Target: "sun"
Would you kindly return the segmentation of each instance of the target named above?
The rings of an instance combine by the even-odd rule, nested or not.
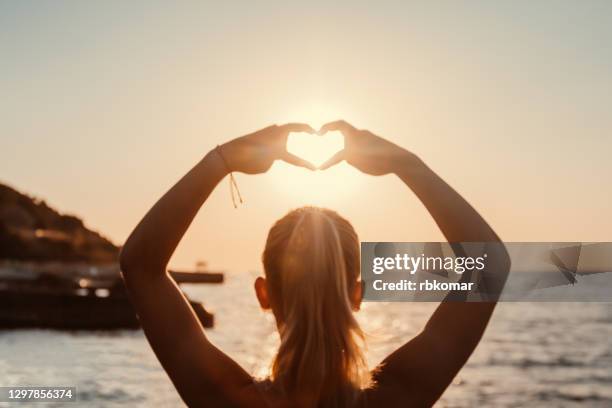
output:
[[[344,136],[339,132],[330,132],[324,135],[316,135],[305,133],[293,133],[289,134],[286,147],[287,151],[296,155],[308,161],[318,167],[333,156],[336,153],[340,151],[344,148]]]
[[[364,179],[361,173],[345,162],[340,163],[324,171],[312,171],[291,165],[277,160],[270,171],[271,179],[274,188],[278,190],[291,206],[312,205],[331,207],[355,200],[359,192],[359,187]],[[330,132],[322,136],[304,133],[294,133],[289,135],[287,142],[287,150],[292,153],[318,166],[344,148],[344,136],[339,132]],[[342,113],[349,114],[345,109],[337,109],[324,103],[314,103],[304,105],[285,113],[286,122],[298,122],[307,123],[317,130],[325,123],[342,118]],[[329,112],[340,112],[335,114]]]
[[[284,196],[289,196],[294,205],[310,205],[327,206],[336,205],[343,201],[350,199],[358,192],[357,187],[361,179],[358,171],[344,161],[328,169],[313,171],[291,165],[284,162],[277,161],[271,171],[275,181],[274,186],[282,192]],[[318,167],[330,158],[336,153],[344,148],[344,136],[339,132],[331,132],[322,136],[304,133],[290,134],[287,141],[287,150],[292,153],[310,162]]]

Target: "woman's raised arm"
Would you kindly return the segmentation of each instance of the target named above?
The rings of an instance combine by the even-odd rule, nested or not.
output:
[[[378,175],[394,173],[414,192],[430,213],[446,238],[450,243],[469,242],[482,242],[495,243],[487,261],[487,270],[495,273],[492,290],[499,293],[505,282],[510,266],[509,257],[498,236],[470,204],[412,153],[365,130],[358,130],[343,120],[325,125],[320,133],[335,130],[341,130],[345,136],[345,148],[321,167],[325,168],[344,160],[367,174]],[[419,335],[386,358],[376,376],[381,387],[390,387],[405,397],[407,403],[423,406],[432,405],[440,396],[469,357],[479,342],[495,306],[495,302],[466,303],[462,302],[442,302],[429,320],[425,328]]]
[[[253,174],[266,172],[275,160],[280,159],[296,165],[311,168],[310,164],[286,152],[286,139],[289,132],[313,132],[309,126],[300,124],[289,124],[281,126],[272,126],[246,136],[231,141],[210,152],[168,191],[149,211],[133,231],[123,247],[120,258],[120,265],[127,288],[149,343],[183,399],[189,406],[265,406],[263,402],[257,400],[258,394],[252,391],[252,378],[240,366],[209,342],[194,312],[178,287],[166,270],[170,258],[199,209],[219,182],[230,170]]]

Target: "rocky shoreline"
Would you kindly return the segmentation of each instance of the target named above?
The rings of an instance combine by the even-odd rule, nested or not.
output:
[[[81,219],[75,216],[63,214],[48,206],[45,201],[24,194],[4,184],[0,184],[0,259],[43,262],[84,262],[98,264],[116,262],[120,248],[98,233],[87,228]]]

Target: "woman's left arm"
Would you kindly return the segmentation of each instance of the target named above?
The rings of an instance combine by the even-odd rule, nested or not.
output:
[[[197,317],[182,292],[166,270],[170,258],[200,208],[218,183],[232,170],[255,175],[267,171],[275,160],[280,159],[299,166],[313,168],[309,163],[286,152],[286,139],[290,132],[315,132],[306,124],[289,124],[281,126],[275,125],[231,141],[210,152],[162,197],[149,211],[133,231],[123,247],[120,258],[120,267],[129,293],[149,343],[183,399],[190,406],[214,403],[228,405],[261,405],[252,400],[254,394],[246,392],[252,383],[252,377],[235,362],[213,345],[206,337]]]

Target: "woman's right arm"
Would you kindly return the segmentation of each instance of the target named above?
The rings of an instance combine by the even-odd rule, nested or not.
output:
[[[290,132],[314,132],[310,126],[301,124],[288,124],[280,126],[271,126],[254,133],[235,139],[210,152],[158,200],[132,232],[121,251],[120,264],[127,289],[149,343],[184,401],[190,406],[264,406],[259,393],[254,390],[251,376],[229,357],[210,342],[186,297],[167,272],[167,265],[172,255],[195,216],[215,187],[228,172],[235,171],[251,174],[265,173],[276,160],[282,160],[295,165],[313,169],[312,165],[286,151],[286,139]]]
[[[412,153],[365,130],[357,130],[346,122],[340,121],[325,125],[321,131],[341,130],[345,136],[345,149],[321,167],[326,168],[344,160],[367,174],[378,175],[394,173],[414,192],[430,213],[446,238],[450,243],[467,242],[500,243],[492,246],[494,254],[489,254],[487,266],[497,276],[491,281],[498,286],[492,289],[499,294],[509,272],[510,260],[498,236],[470,204]],[[431,405],[438,399],[467,360],[481,339],[495,306],[496,302],[442,302],[438,307],[420,334],[386,358],[376,376],[380,386],[397,388],[398,393],[406,397],[408,402],[420,406]]]

